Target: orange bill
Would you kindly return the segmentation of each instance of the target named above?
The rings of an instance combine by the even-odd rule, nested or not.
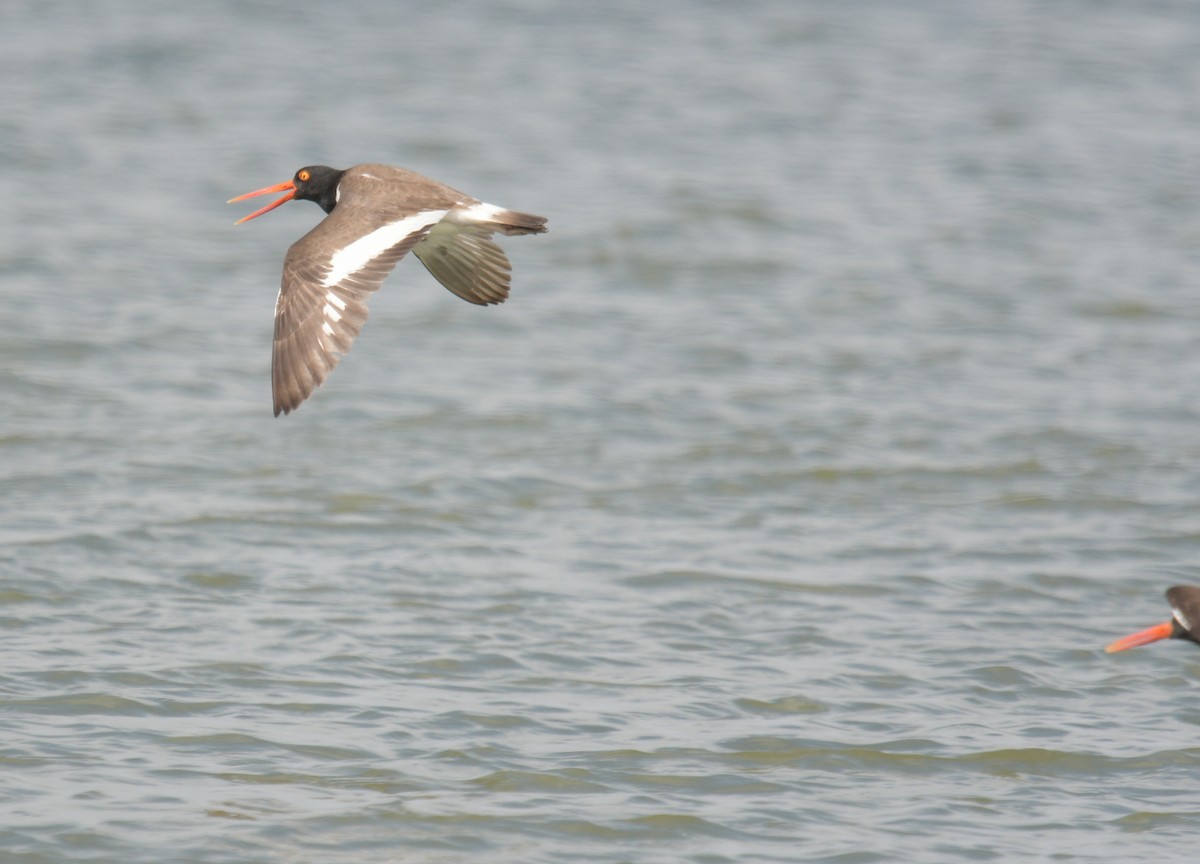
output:
[[[1105,648],[1105,653],[1113,653],[1148,644],[1159,640],[1171,638],[1174,632],[1174,621],[1169,621],[1116,640]]]
[[[286,202],[293,199],[295,192],[294,183],[290,180],[271,186],[267,187],[232,198],[226,203],[233,203],[257,196],[283,191],[288,192],[284,196],[272,203],[238,220],[234,224],[240,224],[272,210]]]

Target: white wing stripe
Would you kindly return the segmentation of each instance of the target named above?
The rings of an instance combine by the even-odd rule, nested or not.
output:
[[[505,208],[483,202],[479,202],[469,207],[460,207],[451,211],[451,219],[461,224],[475,224],[492,222],[498,214],[505,212]]]
[[[412,234],[435,224],[446,214],[447,210],[432,210],[418,213],[384,225],[357,239],[334,254],[330,261],[330,269],[320,285],[327,288],[338,284],[351,275],[359,271],[382,253],[403,241]]]

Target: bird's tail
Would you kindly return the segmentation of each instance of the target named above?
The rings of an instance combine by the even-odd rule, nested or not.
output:
[[[547,218],[536,215],[509,210],[500,210],[491,216],[488,221],[496,225],[496,230],[508,236],[517,235],[544,233],[548,230],[546,226]]]

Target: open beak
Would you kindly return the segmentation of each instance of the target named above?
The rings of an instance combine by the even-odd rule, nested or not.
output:
[[[1168,621],[1143,631],[1129,635],[1112,643],[1105,648],[1105,653],[1113,653],[1144,645],[1164,639],[1171,638],[1174,631],[1174,621]]]
[[[293,199],[295,194],[295,187],[293,182],[289,180],[278,184],[241,195],[231,199],[226,203],[233,203],[261,195],[285,191],[287,194],[270,204],[238,220],[235,224],[239,224],[271,211],[286,202]]]

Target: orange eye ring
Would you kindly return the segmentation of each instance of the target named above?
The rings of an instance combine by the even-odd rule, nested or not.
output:
[[[301,182],[306,182],[310,180],[311,176],[310,172],[307,170],[302,169],[302,170],[298,172],[297,177]]]

